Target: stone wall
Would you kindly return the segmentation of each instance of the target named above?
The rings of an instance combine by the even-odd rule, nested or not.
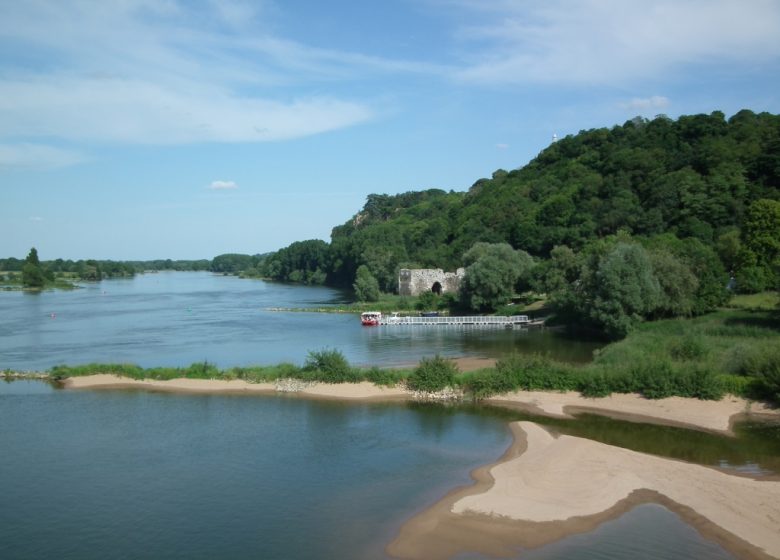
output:
[[[409,296],[419,296],[421,293],[440,290],[440,293],[456,293],[459,289],[461,280],[465,273],[464,268],[460,268],[455,272],[445,272],[441,269],[400,269],[398,283],[400,295]]]

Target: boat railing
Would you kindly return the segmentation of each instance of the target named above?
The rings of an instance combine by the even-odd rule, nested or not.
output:
[[[430,317],[410,316],[383,316],[379,323],[383,325],[513,325],[530,323],[529,317],[525,315],[517,315],[515,316],[461,316],[457,317],[449,316]]]

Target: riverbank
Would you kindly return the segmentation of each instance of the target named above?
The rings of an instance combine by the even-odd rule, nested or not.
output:
[[[619,516],[640,503],[656,502],[675,512],[702,533],[718,542],[739,557],[749,559],[780,558],[780,480],[759,480],[728,474],[717,469],[644,454],[572,436],[555,436],[532,421],[512,423],[514,443],[497,463],[480,468],[471,473],[476,484],[452,492],[432,507],[409,520],[387,550],[392,556],[411,559],[443,559],[464,551],[493,555],[508,555],[520,547],[534,548],[572,534],[590,531],[605,521]]]

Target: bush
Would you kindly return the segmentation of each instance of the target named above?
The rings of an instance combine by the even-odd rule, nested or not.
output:
[[[468,374],[463,380],[462,384],[465,390],[473,395],[474,399],[483,399],[495,395],[508,393],[513,391],[517,388],[506,374],[500,372],[496,369],[488,369]]]
[[[746,398],[753,398],[759,395],[762,388],[760,383],[754,378],[736,375],[726,374],[721,374],[716,377],[725,394],[729,394]]]
[[[670,354],[675,360],[686,361],[697,360],[703,358],[707,355],[708,351],[701,336],[690,335],[686,335],[672,342],[670,349]]]
[[[384,369],[377,367],[372,367],[364,372],[364,378],[376,385],[393,387],[399,381],[401,377],[400,373],[388,369]]]
[[[768,273],[765,268],[757,266],[749,266],[738,271],[736,275],[736,291],[741,294],[753,294],[762,292],[768,288],[770,282]]]
[[[518,354],[513,354],[498,361],[496,367],[498,373],[507,378],[513,389],[548,391],[563,391],[576,390],[576,380],[571,367],[554,361],[545,356],[536,354],[530,356]]]
[[[221,372],[214,364],[210,363],[206,360],[202,362],[194,363],[189,366],[183,373],[186,377],[202,379],[211,379],[221,377]]]
[[[582,396],[592,398],[605,397],[610,395],[613,391],[612,383],[613,379],[603,372],[597,371],[582,376],[579,381],[578,385],[578,389]]]
[[[431,310],[435,310],[439,309],[441,297],[432,291],[427,291],[429,292],[424,292],[419,295],[415,304],[415,309],[422,311]]]
[[[351,367],[346,359],[340,351],[333,349],[325,349],[320,351],[310,351],[306,361],[302,370],[303,377],[308,380],[313,380],[333,383],[354,382],[360,380],[360,375]]]
[[[451,361],[437,355],[433,358],[423,358],[418,366],[409,377],[407,381],[408,387],[414,391],[433,392],[441,390],[445,388],[454,386],[456,376],[458,372],[457,366]]]

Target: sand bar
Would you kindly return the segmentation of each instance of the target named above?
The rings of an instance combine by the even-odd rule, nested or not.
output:
[[[780,480],[759,480],[731,475],[712,468],[640,453],[572,436],[555,436],[533,422],[512,423],[516,441],[499,462],[476,470],[472,475],[477,484],[456,490],[432,507],[409,520],[402,528],[399,537],[387,547],[391,555],[402,558],[447,558],[465,550],[494,555],[514,555],[519,547],[536,547],[578,532],[590,531],[605,521],[620,515],[638,503],[657,502],[676,512],[705,535],[713,538],[741,558],[780,558]]]
[[[378,386],[368,382],[336,384],[316,383],[303,383],[293,391],[282,387],[275,383],[250,383],[243,380],[216,380],[181,378],[166,380],[158,380],[148,379],[140,380],[109,374],[98,374],[88,376],[67,378],[63,382],[63,386],[68,389],[108,389],[135,388],[179,392],[216,393],[246,393],[269,394],[288,392],[314,397],[352,399],[390,399],[410,397],[410,393],[400,387],[392,388]]]
[[[594,515],[608,510],[636,490],[645,489],[662,494],[677,504],[690,508],[724,530],[756,546],[772,556],[780,558],[780,482],[755,480],[744,477],[730,475],[715,469],[640,453],[573,436],[554,437],[539,425],[523,421],[518,425],[526,434],[526,452],[493,467],[490,471],[495,483],[484,493],[464,497],[454,503],[452,511],[457,514],[471,512],[534,522],[557,521]]]
[[[655,422],[730,434],[732,422],[748,415],[756,417],[780,419],[780,410],[771,408],[763,403],[748,401],[742,398],[728,395],[719,401],[712,401],[675,397],[654,400],[645,398],[636,394],[616,394],[601,398],[586,398],[575,392],[558,392],[521,391],[489,398],[485,402],[497,405],[522,408],[528,411],[555,417],[570,418],[572,413],[581,412],[597,413],[637,421]]]

